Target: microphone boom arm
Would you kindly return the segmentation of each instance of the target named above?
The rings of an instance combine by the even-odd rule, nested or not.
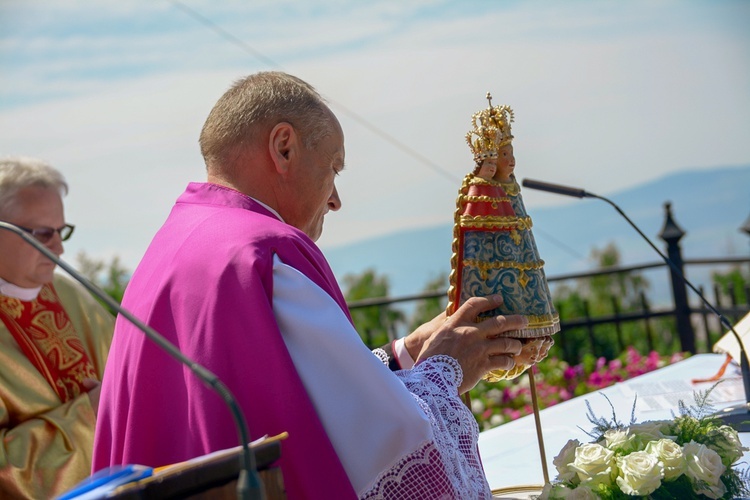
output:
[[[656,246],[623,211],[620,207],[608,198],[591,193],[581,189],[528,179],[523,179],[522,186],[534,189],[580,198],[596,198],[604,201],[611,205],[637,232],[657,253],[665,262],[701,300],[708,309],[717,316],[721,324],[731,332],[738,344],[740,352],[740,363],[745,395],[745,403],[740,418],[748,417],[745,420],[734,422],[742,425],[746,421],[750,421],[750,365],[744,343],[742,339],[733,326],[702,294],[684,275],[674,262],[665,255]]]
[[[587,193],[588,197],[596,198],[604,201],[610,204],[647,242],[661,257],[680,278],[701,300],[704,305],[717,316],[721,324],[731,332],[738,343],[740,351],[740,362],[743,379],[746,402],[750,402],[750,368],[743,340],[733,326],[703,295],[684,275],[675,263],[660,251],[655,245],[636,225],[623,211],[620,207],[608,198],[590,193]]]

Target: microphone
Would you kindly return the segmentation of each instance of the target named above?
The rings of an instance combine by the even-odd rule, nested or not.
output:
[[[589,197],[596,197],[596,196],[582,189],[553,184],[529,179],[523,179],[522,185],[529,188],[553,193],[580,198]]]
[[[586,197],[600,199],[611,205],[638,233],[657,253],[683,281],[688,287],[696,293],[706,307],[719,319],[720,323],[732,333],[740,348],[740,366],[745,396],[745,403],[720,410],[716,415],[723,423],[733,426],[738,432],[745,432],[750,431],[750,365],[742,339],[732,325],[703,295],[684,275],[674,262],[661,252],[654,244],[614,202],[605,197],[588,192],[582,189],[537,181],[529,179],[523,179],[522,186],[530,188],[580,198]]]
[[[237,490],[238,498],[243,499],[262,500],[265,496],[262,484],[257,473],[254,455],[250,450],[249,441],[249,434],[245,417],[235,398],[223,382],[214,374],[204,367],[191,360],[160,334],[137,318],[99,288],[84,277],[68,264],[62,260],[32,236],[17,226],[0,220],[0,228],[14,233],[64,270],[89,291],[143,332],[147,337],[179,362],[186,366],[208,387],[218,393],[228,406],[237,426],[242,448],[241,465],[238,481]]]

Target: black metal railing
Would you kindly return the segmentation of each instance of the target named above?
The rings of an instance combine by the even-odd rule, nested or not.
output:
[[[580,309],[574,315],[568,314],[564,306],[556,304],[561,320],[561,328],[565,334],[556,336],[557,349],[561,352],[563,358],[571,362],[577,362],[584,351],[597,355],[618,354],[635,341],[624,332],[636,323],[642,333],[637,340],[647,349],[653,350],[658,346],[665,346],[672,351],[677,350],[693,353],[710,351],[711,347],[724,332],[714,313],[693,293],[688,294],[685,283],[680,275],[686,266],[740,266],[750,263],[750,257],[735,257],[688,259],[682,259],[679,241],[685,234],[673,220],[670,204],[665,204],[666,217],[661,236],[667,244],[667,254],[680,272],[664,262],[647,263],[638,265],[612,267],[586,272],[547,277],[551,287],[557,282],[592,279],[599,276],[636,273],[647,270],[663,268],[667,269],[672,292],[672,304],[654,308],[645,293],[640,293],[638,304],[634,307],[632,303],[626,312],[622,310],[618,297],[608,297],[612,308],[609,314],[592,315],[589,311],[589,304],[585,298],[582,302],[582,315]],[[735,324],[750,311],[750,286],[745,286],[742,294],[738,294],[730,283],[723,294],[717,285],[713,285],[712,296],[708,296],[702,287],[697,288],[719,313]],[[392,298],[384,297],[354,301],[349,303],[350,310],[368,307],[388,307],[397,303],[405,303],[447,297],[445,290]],[[667,335],[668,339],[661,338],[657,340],[656,335]],[[371,344],[373,339],[364,338],[366,343]],[[738,299],[738,295],[744,295],[744,302]]]

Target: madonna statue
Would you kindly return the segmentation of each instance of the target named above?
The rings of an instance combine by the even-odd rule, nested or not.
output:
[[[480,316],[485,318],[501,315],[522,315],[528,317],[528,324],[524,329],[507,332],[502,335],[520,338],[524,344],[521,354],[516,357],[516,366],[508,371],[497,370],[488,374],[485,380],[492,381],[517,377],[533,364],[544,358],[553,343],[551,336],[560,330],[559,317],[553,306],[551,295],[532,231],[532,222],[526,211],[514,173],[515,165],[510,124],[513,120],[513,112],[509,106],[492,106],[491,97],[488,93],[489,107],[472,115],[472,128],[465,137],[473,155],[475,167],[464,179],[457,198],[454,225],[454,235],[447,314],[453,314],[469,297],[501,295],[504,303]]]

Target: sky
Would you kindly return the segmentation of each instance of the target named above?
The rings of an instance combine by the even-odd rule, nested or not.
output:
[[[684,169],[701,169],[750,164],[750,2],[725,0],[535,1],[462,0],[458,1],[397,0],[339,1],[285,0],[259,1],[159,0],[0,0],[0,154],[41,157],[63,172],[71,186],[66,202],[66,219],[78,227],[63,257],[73,264],[79,250],[102,260],[117,256],[132,270],[187,183],[206,179],[197,135],[214,103],[236,79],[261,70],[284,70],[315,85],[340,119],[346,135],[346,168],[337,183],[343,210],[328,215],[320,245],[324,250],[378,235],[451,222],[461,178],[472,169],[472,156],[464,140],[472,114],[486,106],[485,93],[491,92],[494,104],[507,104],[516,112],[513,128],[517,176],[579,187],[604,196]],[[536,207],[568,203],[560,197],[526,190],[523,195],[530,215]]]

